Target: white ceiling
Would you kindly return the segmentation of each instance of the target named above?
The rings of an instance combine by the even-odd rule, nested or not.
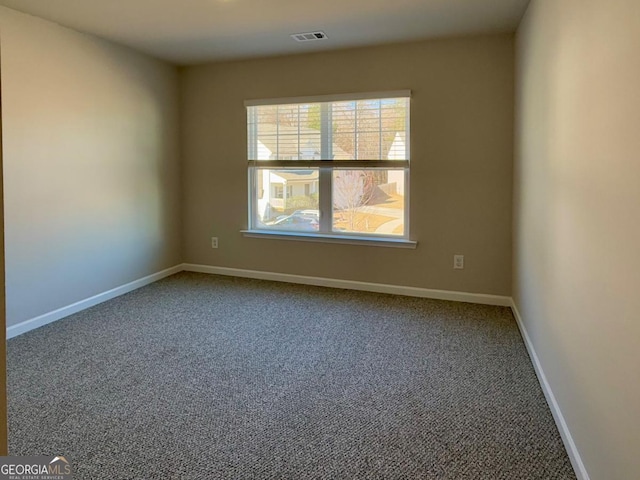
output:
[[[1,5],[50,20],[71,28],[103,37],[176,64],[190,64],[208,61],[306,52],[474,33],[515,31],[529,0],[200,0],[0,0]],[[290,38],[291,33],[323,30],[330,38],[325,41],[298,43]]]

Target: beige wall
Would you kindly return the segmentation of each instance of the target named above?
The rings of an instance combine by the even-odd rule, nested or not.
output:
[[[640,477],[640,179],[640,3],[636,0],[533,0],[517,35],[516,155],[514,197],[514,298],[591,480],[627,480]]]
[[[460,291],[509,295],[511,279],[511,214],[513,135],[513,35],[494,35],[430,41],[398,45],[188,67],[181,71],[184,196],[183,211],[185,260],[190,263]],[[391,90],[412,89],[411,237],[419,241],[417,250],[310,243],[241,237],[240,230],[247,227],[246,113],[243,102],[248,99]],[[452,270],[454,253],[465,254],[465,270]],[[210,237],[214,235],[220,238],[220,249],[210,249]]]
[[[175,68],[102,40],[0,7],[0,39],[2,43],[2,96],[5,197],[7,324],[13,325],[180,263],[180,194],[178,130],[178,74]]]

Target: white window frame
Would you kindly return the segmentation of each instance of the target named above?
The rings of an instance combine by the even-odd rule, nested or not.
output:
[[[418,242],[410,239],[409,179],[410,171],[410,105],[407,112],[405,136],[407,160],[248,160],[248,230],[242,230],[243,235],[249,237],[268,238],[377,246],[388,246],[406,248],[416,248]],[[404,170],[404,232],[403,236],[353,232],[332,233],[333,203],[333,172],[338,169],[353,170],[363,169]],[[313,232],[277,231],[255,228],[253,224],[256,218],[257,196],[256,198],[257,178],[256,172],[260,169],[293,169],[313,168],[319,170],[319,180],[318,184],[320,223],[319,233]],[[245,101],[245,107],[350,101],[392,98],[411,98],[411,93],[408,89],[399,91],[373,92],[362,93],[250,100]],[[323,116],[322,125],[323,132],[329,128]],[[329,141],[330,135],[322,134],[323,144]],[[330,147],[323,145],[323,151],[328,151]],[[248,131],[248,141],[252,134]]]

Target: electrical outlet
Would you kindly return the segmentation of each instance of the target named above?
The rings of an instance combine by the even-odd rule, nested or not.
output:
[[[453,268],[456,269],[464,269],[464,255],[454,255],[454,263]]]
[[[216,249],[218,248],[218,237],[212,237],[211,240],[211,248]]]

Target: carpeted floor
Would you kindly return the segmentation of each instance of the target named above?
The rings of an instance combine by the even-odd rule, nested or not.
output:
[[[504,308],[186,273],[179,274],[8,341],[8,366],[10,449],[12,455],[62,454],[74,464],[77,479],[506,479],[575,479],[573,471],[511,313]]]

